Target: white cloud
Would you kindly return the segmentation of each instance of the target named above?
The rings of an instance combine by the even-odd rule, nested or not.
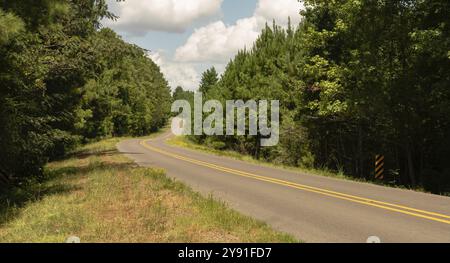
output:
[[[199,80],[200,82],[200,77],[194,65],[190,63],[184,63],[174,62],[169,59],[164,51],[159,51],[150,53],[150,57],[160,68],[165,77],[168,81],[170,86],[174,89],[178,86],[182,86],[185,90],[195,90],[198,86]]]
[[[200,19],[211,16],[219,12],[223,0],[133,0],[127,0],[124,2],[117,2],[114,0],[108,0],[108,4],[111,11],[120,17],[117,22],[109,21],[105,22],[106,26],[114,27],[115,29],[136,35],[142,35],[150,31],[182,32],[194,22]]]
[[[266,23],[271,24],[274,19],[279,26],[287,27],[289,16],[293,25],[299,24],[301,18],[299,13],[303,5],[296,0],[259,0],[257,8],[252,17],[240,19],[233,25],[226,26],[221,20],[195,30],[195,32],[190,36],[185,44],[176,50],[175,60],[183,62],[218,62],[225,63],[237,53],[241,49],[245,47],[251,47]]]
[[[254,18],[245,18],[237,21],[235,25],[231,26],[227,26],[221,21],[216,22],[196,30],[189,38],[185,44],[176,50],[175,59],[178,61],[205,62],[203,61],[214,62],[225,62],[229,59],[240,49],[246,46],[251,46],[253,42],[257,39],[259,32],[255,30],[257,27],[257,20]]]
[[[288,18],[290,17],[293,25],[298,24],[301,18],[299,14],[300,10],[303,8],[303,4],[295,0],[276,0],[278,1],[270,0],[259,0],[257,8],[255,12],[255,16],[264,23],[271,22],[275,20],[277,24],[286,27],[288,23]]]
[[[202,72],[211,66],[215,66],[219,73],[223,72],[228,61],[241,49],[245,47],[251,47],[265,25],[267,23],[271,24],[274,19],[279,26],[287,27],[288,17],[290,17],[293,25],[299,24],[301,18],[299,14],[302,4],[295,0],[259,0],[258,5],[254,12],[253,16],[241,19],[231,25],[227,25],[221,21],[214,22],[195,30],[193,34],[189,37],[185,44],[179,47],[176,51],[173,59],[170,55],[163,51],[153,52],[150,56],[160,67],[167,80],[172,88],[180,86],[188,90],[196,90],[200,81]]]

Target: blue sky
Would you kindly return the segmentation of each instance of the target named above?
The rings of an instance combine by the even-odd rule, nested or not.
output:
[[[174,53],[177,47],[181,46],[193,32],[196,27],[201,27],[203,23],[199,22],[200,23],[194,23],[188,27],[186,31],[182,33],[176,32],[154,31],[150,31],[144,36],[135,36],[128,34],[121,29],[119,32],[127,42],[134,43],[148,50],[157,50],[164,49],[170,53]],[[221,19],[226,24],[233,24],[239,19],[252,16],[253,13],[257,5],[257,0],[225,0],[222,4],[222,9],[221,14],[216,14],[218,15],[211,18]]]
[[[202,72],[211,66],[215,66],[219,72],[223,71],[228,61],[236,54],[239,49],[252,45],[264,24],[274,19],[282,26],[286,25],[288,16],[295,22],[301,21],[298,13],[302,5],[295,0],[127,0],[121,3],[117,3],[113,0],[108,0],[109,8],[120,18],[116,22],[104,21],[104,25],[112,28],[117,32],[128,42],[134,43],[151,51],[149,55],[160,67],[172,88],[179,85],[186,89],[193,90],[197,88]]]

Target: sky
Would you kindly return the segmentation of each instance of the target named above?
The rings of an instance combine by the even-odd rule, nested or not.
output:
[[[271,24],[274,19],[281,26],[286,27],[290,16],[294,25],[301,21],[299,12],[303,5],[296,0],[127,0],[123,2],[107,0],[110,10],[120,18],[116,21],[104,20],[103,26],[112,28],[122,36],[125,41],[136,44],[143,48],[150,50],[149,55],[152,60],[159,65],[169,84],[174,90],[178,85],[188,90],[197,90],[203,72],[214,65],[219,73],[223,73],[227,63],[236,55],[238,51],[246,47],[251,47],[266,23]]]

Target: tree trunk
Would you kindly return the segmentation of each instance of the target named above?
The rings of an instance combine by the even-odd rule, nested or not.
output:
[[[8,185],[10,183],[9,178],[6,173],[2,170],[0,168],[0,185]]]
[[[357,174],[360,178],[364,178],[365,177],[363,173],[363,139],[362,128],[361,124],[359,124],[358,131],[358,159],[357,170]]]
[[[398,146],[395,146],[395,153],[396,165],[396,169],[398,169],[398,173],[394,180],[395,180],[395,184],[402,183],[402,178],[400,173],[401,171],[401,162],[400,157],[399,150]],[[398,179],[397,177],[398,175]]]
[[[260,159],[260,155],[261,141],[261,136],[258,132],[257,138],[256,136],[256,141],[255,146],[256,144],[255,151],[255,159],[258,160]]]
[[[418,184],[416,184],[416,179],[414,166],[412,152],[411,147],[409,141],[406,145],[406,155],[408,169],[408,173],[411,185],[414,187]]]

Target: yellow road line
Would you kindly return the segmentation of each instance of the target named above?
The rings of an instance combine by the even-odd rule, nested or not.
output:
[[[323,189],[272,178],[258,175],[221,166],[189,158],[168,152],[151,146],[146,143],[148,141],[141,141],[141,145],[148,149],[173,158],[220,171],[249,178],[272,183],[310,192],[353,202],[383,209],[422,218],[447,224],[450,224],[450,220],[441,219],[444,218],[450,219],[450,216],[442,214],[426,211],[408,207],[370,199],[356,196]]]

